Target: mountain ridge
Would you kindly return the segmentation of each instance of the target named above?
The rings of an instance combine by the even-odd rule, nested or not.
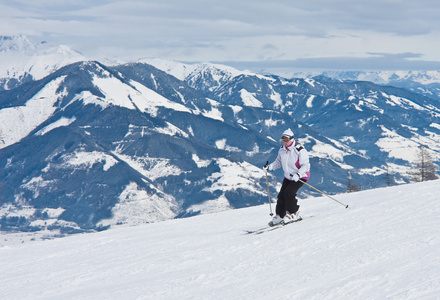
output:
[[[333,80],[346,81],[368,81],[380,85],[387,85],[406,89],[440,101],[440,72],[436,70],[426,71],[403,71],[336,71],[314,72],[301,72],[293,73],[294,77],[306,78],[323,77],[329,78]]]

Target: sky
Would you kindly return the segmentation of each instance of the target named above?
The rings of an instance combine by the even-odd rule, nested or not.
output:
[[[185,62],[206,62],[221,63],[242,69],[259,70],[282,69],[299,70],[439,70],[440,64],[440,2],[436,0],[361,0],[313,0],[309,1],[289,0],[234,0],[213,1],[209,0],[164,0],[160,1],[140,0],[123,1],[119,0],[0,0],[0,34],[5,36],[23,34],[36,43],[44,41],[54,45],[64,44],[92,59],[107,58],[111,59],[134,60],[146,57],[154,57]]]

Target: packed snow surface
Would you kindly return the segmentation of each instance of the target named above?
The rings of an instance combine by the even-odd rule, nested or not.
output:
[[[262,227],[269,221],[269,204],[254,207],[130,227],[117,227],[103,232],[77,235],[53,240],[18,243],[12,234],[2,235],[0,243],[0,299],[391,299],[440,299],[440,180],[334,196],[340,201],[350,205],[349,209],[325,197],[300,200],[303,221],[260,235],[246,235],[244,230]]]

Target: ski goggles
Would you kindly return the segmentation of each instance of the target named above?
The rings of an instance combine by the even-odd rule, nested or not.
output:
[[[282,136],[281,139],[281,141],[286,142],[290,141],[293,137],[286,136]]]

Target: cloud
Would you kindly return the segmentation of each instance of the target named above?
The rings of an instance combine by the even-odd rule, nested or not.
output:
[[[224,61],[215,63],[229,65],[238,69],[245,70],[245,69],[257,72],[279,74],[283,75],[299,71],[308,70],[324,71],[329,70],[352,70],[356,71],[363,70],[391,70],[395,71],[402,70],[440,70],[440,61],[426,61],[413,58],[419,58],[421,54],[411,53],[390,54],[382,53],[372,53],[371,57],[358,58],[348,57],[320,58],[302,58],[294,60],[240,61]]]
[[[423,34],[439,29],[440,21],[438,17],[440,10],[440,2],[434,0],[414,1],[388,0],[355,1],[349,0],[339,0],[330,2],[323,0],[305,1],[297,4],[300,8],[309,13],[308,17],[311,22],[317,22],[318,26],[325,24],[325,28],[329,30],[358,30],[406,35]],[[306,20],[306,24],[310,24]]]
[[[274,61],[293,62],[297,65],[327,64],[331,65],[352,63],[356,66],[367,65],[374,60],[379,63],[379,58],[387,55],[372,55],[372,53],[388,53],[393,56],[402,53],[416,53],[420,57],[403,58],[399,61],[411,66],[416,62],[440,60],[439,50],[440,44],[440,2],[429,0],[416,1],[386,0],[357,1],[351,0],[316,0],[312,1],[286,0],[263,1],[257,0],[229,0],[217,1],[195,0],[164,0],[160,1],[144,0],[70,0],[43,0],[39,1],[17,0],[0,5],[0,34],[24,34],[56,44],[65,44],[89,56],[120,56],[127,59],[147,56],[186,61]],[[392,61],[384,61],[383,65],[391,65]]]

